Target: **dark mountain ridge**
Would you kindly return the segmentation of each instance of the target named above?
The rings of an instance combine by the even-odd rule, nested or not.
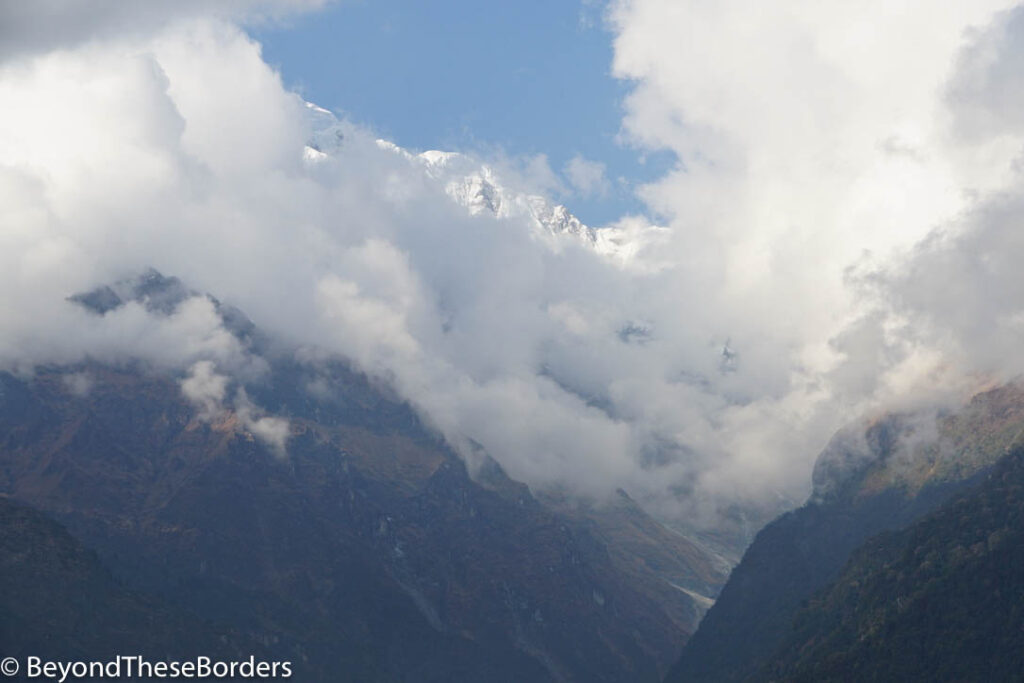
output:
[[[113,576],[96,555],[68,533],[66,529],[37,511],[0,495],[0,619],[0,638],[6,655],[22,660],[29,655],[49,659],[109,660],[121,653],[159,659],[202,651],[207,656],[239,661],[252,655],[265,658],[266,650],[260,643],[153,596],[130,590]]]
[[[823,453],[815,469],[815,492],[806,505],[775,520],[760,531],[668,676],[667,681],[717,682],[765,680],[764,664],[783,644],[803,603],[837,579],[854,550],[878,533],[904,528],[961,492],[977,484],[1019,438],[1024,427],[1024,391],[1011,385],[980,393],[964,409],[938,416],[935,433],[921,439],[919,416],[891,415],[872,424],[859,434],[849,430],[840,433]]]
[[[442,440],[424,427],[409,407],[338,359],[310,365],[271,347],[244,316],[215,302],[226,326],[250,353],[264,354],[266,374],[243,384],[231,379],[230,394],[242,389],[258,407],[288,420],[287,454],[283,457],[255,434],[234,404],[206,416],[182,395],[182,376],[129,360],[118,366],[89,362],[71,367],[37,367],[32,378],[0,373],[0,492],[57,520],[130,590],[172,603],[278,659],[291,661],[299,681],[655,681],[661,678],[704,609],[670,580],[696,582],[714,590],[721,575],[700,563],[699,551],[678,537],[666,548],[658,539],[670,533],[632,505],[626,526],[598,508],[574,516],[545,505],[491,462],[474,478]],[[194,294],[172,279],[148,272],[141,281],[76,298],[99,316],[137,299],[154,315],[166,315]],[[627,562],[623,544],[659,550],[650,562]],[[313,376],[331,389],[326,397],[307,391]],[[71,380],[87,376],[85,388]]]
[[[875,536],[855,551],[839,577],[797,613],[793,628],[763,670],[764,678],[775,681],[1017,681],[1024,670],[1024,449],[1018,447],[1005,457],[979,482],[908,528]]]

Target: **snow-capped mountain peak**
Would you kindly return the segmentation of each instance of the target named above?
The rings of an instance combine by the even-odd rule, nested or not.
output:
[[[643,270],[659,270],[663,265],[641,258],[650,246],[665,240],[668,230],[635,218],[625,218],[610,226],[595,228],[586,225],[565,206],[523,186],[521,181],[468,154],[436,150],[413,153],[387,140],[379,139],[375,141],[379,148],[400,156],[421,169],[430,178],[438,183],[449,197],[472,215],[491,215],[502,220],[523,221],[532,228],[532,235],[557,251],[572,243],[581,244],[595,251],[620,267],[627,267]],[[342,153],[346,126],[329,112],[311,103],[306,104],[313,134],[304,151],[306,163],[319,163],[334,154]]]

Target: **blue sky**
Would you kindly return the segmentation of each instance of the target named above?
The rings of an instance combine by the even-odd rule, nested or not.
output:
[[[611,188],[603,195],[560,197],[584,221],[597,226],[643,208],[632,194],[636,184],[659,176],[671,161],[669,154],[645,154],[616,142],[622,116],[621,103],[630,85],[611,77],[611,35],[603,26],[600,7],[591,2],[523,0],[509,3],[450,0],[429,3],[406,0],[343,2],[289,23],[253,32],[263,45],[265,59],[281,71],[287,84],[321,106],[343,113],[407,148],[494,152],[496,148],[512,156],[546,154],[552,168],[558,172],[576,155],[605,164]]]

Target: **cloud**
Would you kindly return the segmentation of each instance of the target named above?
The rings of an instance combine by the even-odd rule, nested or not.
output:
[[[1020,139],[1001,135],[979,146],[965,136],[971,125],[990,134],[1008,126],[1010,80],[1020,41],[1007,37],[1010,2],[958,3],[937,8],[927,3],[774,3],[761,5],[637,0],[614,3],[609,15],[616,34],[614,73],[634,84],[625,106],[624,136],[643,147],[674,151],[678,168],[640,191],[657,213],[667,216],[675,239],[670,251],[689,260],[677,287],[701,293],[708,305],[687,318],[690,330],[718,331],[738,353],[743,406],[726,408],[722,416],[744,417],[725,438],[735,441],[728,471],[738,462],[753,477],[762,476],[763,459],[750,454],[757,449],[773,453],[768,476],[783,472],[796,479],[837,422],[911,395],[922,397],[922,386],[949,386],[976,367],[964,353],[955,367],[936,345],[920,339],[914,322],[889,307],[896,293],[887,286],[867,289],[858,274],[886,272],[894,287],[910,253],[936,229],[965,230],[978,203],[1013,186]],[[916,260],[933,281],[935,299],[972,288],[964,270]],[[785,438],[776,428],[790,429],[799,439]],[[788,444],[797,455],[778,454]]]
[[[280,417],[263,415],[261,411],[250,401],[243,387],[238,392],[235,398],[235,410],[241,426],[269,447],[276,457],[283,458],[287,455],[286,446],[290,431],[289,420]]]
[[[946,362],[971,369],[985,378],[1012,379],[1024,374],[1024,364],[1017,350],[1024,328],[1024,285],[1021,281],[1019,265],[1024,257],[1024,241],[1019,228],[1024,217],[1024,179],[1018,178],[1012,188],[984,202],[954,227],[939,229],[912,250],[900,267],[876,272],[869,282],[885,291],[893,316],[904,321],[901,335],[919,348],[936,350]]]
[[[241,384],[260,374],[261,360],[229,333],[208,297],[190,297],[168,315],[157,315],[135,301],[98,317],[66,298],[152,266],[245,311],[259,327],[315,369],[316,359],[341,357],[388,384],[473,464],[486,452],[521,480],[601,498],[620,486],[664,516],[710,525],[738,504],[766,510],[794,504],[809,491],[812,460],[840,425],[865,412],[963,391],[972,373],[1010,370],[1019,296],[1012,272],[1020,179],[1014,165],[1021,143],[1015,121],[989,122],[1004,106],[995,85],[970,89],[964,73],[989,72],[1002,93],[1016,49],[983,47],[993,40],[1018,45],[1014,20],[997,1],[959,6],[820,3],[682,3],[641,0],[614,4],[615,73],[632,82],[623,131],[636,144],[675,152],[680,165],[642,191],[652,213],[670,219],[664,231],[633,215],[596,236],[626,250],[636,236],[658,236],[635,256],[646,267],[624,268],[579,239],[541,240],[528,218],[469,214],[418,164],[378,143],[373,132],[309,109],[262,60],[258,45],[225,19],[183,15],[148,30],[98,35],[0,64],[0,345],[2,367],[135,357],[187,375],[181,389],[205,411],[230,403],[249,432],[283,454],[289,425],[259,411],[217,377]],[[539,158],[502,181],[559,192],[545,159]],[[582,158],[573,181],[579,190],[599,188],[601,175]],[[316,395],[329,400],[330,384],[313,378]]]
[[[1024,80],[1020,76],[1024,60],[1024,9],[1018,7],[1001,13],[991,22],[975,29],[957,60],[954,72],[946,88],[946,97],[953,114],[956,134],[975,144],[984,143],[1006,136],[1019,136],[1024,128],[1024,116],[1021,112],[1021,105],[1024,101]]]
[[[574,190],[583,197],[596,195],[601,196],[606,195],[610,188],[610,184],[605,175],[605,165],[600,162],[588,160],[578,154],[570,160],[566,165],[564,172]]]
[[[73,396],[82,397],[87,396],[90,392],[94,384],[94,380],[87,372],[79,372],[68,374],[63,377],[63,383],[66,388]]]
[[[199,409],[197,417],[204,422],[224,421],[230,414],[225,402],[231,378],[217,372],[215,363],[208,361],[197,361],[188,369],[188,374],[180,383],[182,394]],[[267,415],[249,399],[244,387],[238,387],[233,400],[234,416],[237,420],[237,427],[248,432],[268,446],[278,458],[286,457],[286,445],[290,432],[289,421],[284,418]]]
[[[187,399],[199,407],[199,416],[201,420],[209,421],[219,417],[223,411],[223,402],[227,392],[228,377],[215,373],[215,364],[210,361],[198,361],[191,366],[188,376],[181,383],[181,391]]]
[[[7,2],[0,5],[0,61],[19,55],[29,55],[61,48],[73,48],[89,41],[109,39],[123,35],[142,36],[151,34],[177,22],[210,15],[229,20],[267,21],[294,12],[315,9],[324,5],[329,0],[141,0],[137,2],[123,2],[119,0],[97,0],[87,3],[70,0],[33,0],[29,2]]]
[[[1024,145],[1024,122],[1016,106],[1024,92],[1024,74],[1019,67],[1024,57],[1024,6],[996,13],[990,21],[969,30],[941,92],[949,127],[949,142],[945,152],[963,176],[964,209],[950,220],[934,226],[924,239],[902,251],[890,262],[852,272],[850,282],[875,300],[874,316],[885,315],[890,346],[899,345],[908,360],[933,359],[920,368],[964,383],[972,376],[976,382],[1018,380],[1024,371],[1015,351],[1024,322],[1024,290],[1016,267],[1024,257],[1024,244],[1018,227],[1024,218],[1024,178],[1020,164],[1020,151]]]

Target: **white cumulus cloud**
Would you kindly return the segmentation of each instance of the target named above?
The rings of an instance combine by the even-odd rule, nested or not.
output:
[[[697,524],[734,505],[792,505],[809,491],[811,462],[837,427],[860,413],[969,386],[972,373],[1008,375],[1022,318],[1014,270],[1020,182],[1016,161],[1024,132],[1009,108],[1018,84],[1019,20],[1003,1],[959,3],[719,2],[636,0],[612,5],[616,75],[632,81],[623,132],[634,144],[676,152],[679,166],[641,191],[652,213],[669,219],[663,231],[632,215],[595,237],[628,253],[631,236],[645,235],[650,268],[622,268],[579,239],[554,249],[524,220],[469,214],[418,164],[378,143],[372,132],[341,121],[331,130],[335,145],[310,155],[315,116],[260,57],[259,46],[236,25],[231,2],[216,6],[213,18],[184,10],[139,30],[62,35],[60,26],[0,65],[0,332],[2,367],[134,356],[189,374],[181,389],[205,411],[226,405],[228,386],[216,378],[259,374],[259,365],[223,326],[209,298],[193,296],[166,317],[133,302],[99,317],[68,302],[66,297],[153,266],[242,309],[264,330],[305,357],[341,356],[391,386],[472,463],[484,451],[532,486],[556,486],[598,497],[622,486],[652,509]],[[240,393],[233,407],[253,435],[283,454],[289,424],[261,413]],[[600,192],[604,171],[581,159],[567,176],[579,192]],[[519,181],[553,187],[544,159],[522,169]]]

